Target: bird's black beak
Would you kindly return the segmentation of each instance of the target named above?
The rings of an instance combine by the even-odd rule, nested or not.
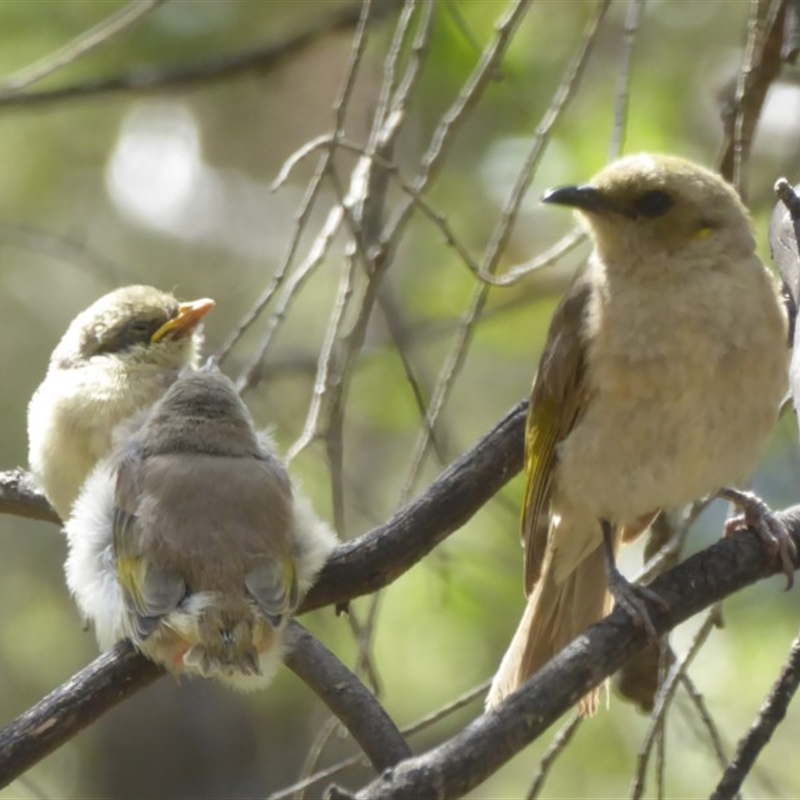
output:
[[[554,204],[572,207],[587,212],[601,214],[619,210],[611,199],[595,187],[588,185],[580,185],[578,186],[566,186],[547,191],[542,198],[542,203]]]

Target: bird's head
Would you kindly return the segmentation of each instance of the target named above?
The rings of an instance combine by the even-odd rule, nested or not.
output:
[[[204,369],[199,371],[187,370],[173,383],[150,412],[140,434],[144,449],[149,453],[191,452],[231,456],[251,456],[258,452],[258,439],[252,418],[230,379],[216,369]]]
[[[210,298],[181,303],[172,295],[150,286],[132,285],[112,291],[99,299],[75,318],[54,351],[51,360],[51,366],[63,369],[73,368],[101,359],[121,360],[129,364],[149,364],[166,369],[177,369],[197,363],[202,342],[201,321],[215,305]]]
[[[719,265],[732,257],[747,257],[755,251],[748,213],[733,187],[712,171],[675,156],[640,154],[621,159],[607,166],[587,184],[557,188],[546,193],[542,202],[574,207],[586,222],[600,256],[608,267],[641,269],[642,262],[660,261],[659,256],[678,256],[675,262],[692,265]]]

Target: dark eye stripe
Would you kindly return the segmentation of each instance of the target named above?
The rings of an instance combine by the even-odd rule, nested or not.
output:
[[[652,190],[643,195],[636,200],[634,207],[637,215],[649,218],[655,218],[664,214],[674,205],[674,201],[670,195],[661,190]]]
[[[116,331],[102,341],[98,342],[93,354],[112,353],[122,352],[136,345],[149,343],[154,333],[166,322],[166,318],[160,318],[145,319],[141,318],[130,320]]]

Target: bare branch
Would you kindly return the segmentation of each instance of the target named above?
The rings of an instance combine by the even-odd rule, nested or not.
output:
[[[32,476],[20,468],[0,473],[0,513],[51,522],[60,525],[61,520],[38,488]]]
[[[629,0],[624,29],[620,69],[617,82],[614,112],[614,125],[609,150],[609,160],[619,158],[623,148],[627,124],[631,67],[634,48],[645,3],[645,0]]]
[[[786,664],[747,734],[740,742],[734,757],[728,765],[720,781],[711,796],[712,800],[721,800],[732,797],[740,791],[743,782],[753,767],[758,756],[769,741],[778,725],[784,718],[789,705],[800,684],[800,635],[793,642]]]
[[[395,764],[411,755],[410,749],[391,719],[373,695],[339,659],[312,636],[297,621],[291,621],[287,629],[286,640],[290,647],[284,660],[287,666],[315,692],[353,736],[378,772]]]
[[[363,790],[361,797],[434,796],[433,787],[449,796],[467,791],[496,769],[644,646],[646,638],[621,609],[577,639],[516,694],[442,746],[418,758],[409,759]],[[521,467],[525,406],[521,403],[485,438],[447,470],[420,498],[399,511],[384,525],[338,548],[305,603],[304,610],[347,600],[382,587],[396,578],[468,519]],[[8,782],[117,702],[156,678],[160,671],[126,645],[119,645],[0,733],[0,775]],[[696,555],[656,580],[652,587],[671,607],[669,618],[658,608],[648,609],[660,635],[711,604],[757,580],[776,573],[780,569],[755,536],[739,533]],[[800,540],[800,506],[778,514],[796,539]],[[90,709],[83,717],[74,710]]]
[[[323,259],[342,222],[342,207],[335,207],[329,214],[308,255],[302,264],[297,267],[272,316],[268,322],[266,331],[253,356],[236,383],[240,393],[254,385],[261,379],[263,362],[274,336],[297,292]],[[332,147],[324,154],[310,182],[297,212],[286,255],[271,281],[248,313],[227,339],[220,351],[221,357],[225,356],[242,335],[255,321],[267,306],[284,281],[295,255],[315,201],[322,187],[323,178],[330,172],[334,151]],[[342,136],[346,116],[366,43],[366,27],[372,11],[372,2],[360,3],[356,30],[342,81],[334,107],[335,126],[332,139]],[[303,156],[295,154],[286,162],[290,165]],[[280,185],[280,174],[273,186],[273,190]],[[281,172],[292,168],[285,166]]]
[[[101,656],[0,731],[0,787],[6,786],[18,776],[78,733],[108,710],[164,674],[161,668],[137,653],[129,642],[125,641]]]
[[[93,80],[45,91],[0,95],[0,109],[19,107],[33,108],[74,99],[85,99],[121,93],[140,92],[152,92],[205,86],[216,81],[234,79],[253,71],[263,72],[276,66],[326,35],[353,27],[359,18],[362,3],[354,2],[317,18],[311,16],[313,23],[308,29],[275,43],[271,43],[230,55],[204,59],[199,62],[168,68],[150,66],[137,68],[116,76]],[[399,0],[376,0],[376,20],[392,13],[399,7]]]
[[[594,16],[587,25],[570,64],[556,90],[552,100],[537,129],[528,153],[485,250],[480,273],[494,273],[510,236],[517,214],[535,174],[554,126],[575,95],[596,42],[601,23],[610,4],[610,0],[602,0]],[[440,372],[432,397],[426,421],[417,438],[408,473],[401,494],[403,500],[410,496],[428,452],[430,444],[429,430],[433,430],[449,399],[451,391],[462,368],[474,336],[475,325],[483,311],[489,292],[487,284],[481,284],[475,290],[467,308],[461,318],[455,341]]]
[[[86,31],[58,50],[26,68],[5,79],[0,85],[0,103],[3,98],[19,92],[71,64],[96,49],[106,44],[113,38],[131,27],[162,4],[167,0],[141,0],[141,2],[132,2],[107,18],[97,25]]]
[[[469,451],[444,471],[421,496],[400,509],[385,523],[360,537],[338,547],[324,568],[317,583],[306,597],[302,605],[303,611],[334,604],[339,604],[386,586],[410,568],[448,536],[460,527],[522,468],[524,427],[527,405],[520,402],[484,437]]]
[[[779,75],[782,63],[781,52],[784,39],[783,30],[785,0],[757,0],[753,0],[753,11],[745,57],[737,84],[735,98],[723,108],[724,140],[718,162],[721,175],[736,185],[743,197],[747,196],[742,168],[748,159],[751,141],[770,85]],[[759,22],[761,7],[767,8],[764,24]]]
[[[449,715],[473,702],[478,698],[484,696],[490,685],[491,681],[487,680],[483,682],[444,706],[403,728],[400,732],[405,736],[410,736],[422,731]],[[363,756],[357,755],[343,760],[278,791],[269,797],[268,800],[284,800],[298,792],[306,789],[313,785],[329,778],[358,763],[363,760]]]
[[[526,796],[526,800],[536,800],[539,796],[552,767],[557,759],[564,751],[585,718],[575,714],[558,732],[542,758],[539,769]]]
[[[5,786],[117,704],[165,674],[160,667],[137,652],[128,641],[122,641],[0,731],[0,788]],[[410,750],[394,724],[372,695],[340,661],[297,623],[292,621],[287,632],[287,642],[290,646],[285,662],[331,709],[363,749],[377,772],[410,755]]]
[[[713,608],[708,614],[684,656],[673,664],[668,677],[659,690],[655,707],[651,716],[651,722],[640,749],[637,760],[637,767],[631,792],[631,797],[638,800],[643,796],[648,763],[651,751],[657,734],[663,734],[665,715],[680,679],[708,637],[712,629],[718,626],[721,618],[719,608]]]
[[[616,609],[610,616],[581,635],[530,679],[523,687],[442,745],[402,763],[373,781],[356,794],[357,800],[382,800],[410,797],[458,797],[473,789],[528,744],[540,735],[583,696],[601,683],[647,643],[646,635],[623,609]],[[669,616],[650,603],[648,609],[658,634],[662,635],[701,610],[754,582],[780,572],[780,564],[772,558],[754,535],[738,533],[691,557],[655,581],[650,587],[670,605]],[[800,541],[800,506],[778,514],[790,529],[796,541]]]

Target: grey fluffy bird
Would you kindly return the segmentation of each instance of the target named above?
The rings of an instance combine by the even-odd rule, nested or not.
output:
[[[49,501],[64,521],[83,483],[97,462],[110,451],[113,431],[119,423],[153,404],[186,366],[197,366],[202,342],[201,321],[215,304],[209,299],[181,303],[172,295],[149,286],[132,285],[110,292],[99,299],[75,318],[52,353],[46,376],[32,397],[28,409],[29,465]]]
[[[610,611],[613,595],[646,624],[636,592],[615,569],[617,547],[641,534],[660,509],[677,507],[746,479],[754,469],[772,431],[787,382],[787,321],[774,281],[757,256],[749,216],[733,188],[714,173],[677,157],[643,154],[622,159],[605,168],[588,185],[564,187],[545,195],[545,202],[576,208],[595,245],[589,263],[555,311],[533,386],[526,432],[526,489],[522,519],[527,604],[522,619],[493,682],[487,704],[497,704],[589,626]],[[756,519],[769,546],[780,551],[786,573],[791,576],[794,547],[787,533]],[[595,692],[581,703],[584,713],[595,710]],[[747,509],[749,523],[760,507],[753,502]]]
[[[269,437],[256,434],[250,415],[227,377],[211,369],[182,375],[143,418],[133,419],[119,428],[113,453],[96,467],[83,489],[65,529],[70,549],[66,565],[67,583],[86,619],[92,622],[102,649],[127,636],[143,653],[172,672],[215,677],[241,690],[264,687],[280,662],[282,629],[338,541],[294,486]]]

